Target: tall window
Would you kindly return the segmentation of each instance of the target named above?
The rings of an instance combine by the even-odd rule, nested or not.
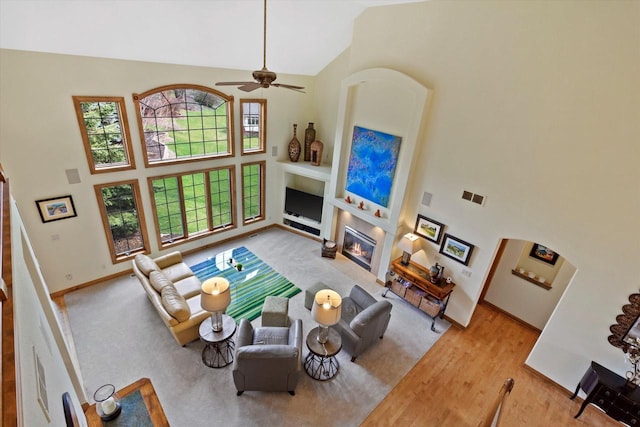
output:
[[[179,162],[229,156],[233,155],[233,98],[213,89],[202,86],[190,85],[172,85],[156,88],[141,94],[133,95],[146,165],[151,166]]]
[[[134,180],[98,185],[94,186],[100,208],[103,224],[109,245],[111,256],[114,263],[130,259],[138,253],[149,253],[149,247],[143,213],[141,206],[138,183]]]
[[[156,219],[156,227],[161,245],[166,246],[192,238],[205,236],[234,226],[234,214],[233,197],[235,186],[233,178],[236,170],[233,166],[210,170],[193,172],[167,176],[149,178],[149,183]]]
[[[256,221],[264,219],[264,189],[266,161],[259,161],[261,162],[250,163],[242,165],[242,178],[243,200],[243,224],[247,224]]]
[[[242,144],[242,154],[249,154],[262,153],[266,152],[266,99],[247,99],[241,101],[242,129],[241,128]]]
[[[94,97],[72,96],[90,170],[92,174],[103,172],[109,172],[136,168],[130,144],[130,139],[126,112],[123,97]]]

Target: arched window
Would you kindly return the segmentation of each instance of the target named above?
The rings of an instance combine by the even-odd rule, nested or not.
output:
[[[151,166],[180,162],[233,156],[233,97],[203,86],[191,85],[170,85],[153,89],[143,93],[133,95],[146,165]]]

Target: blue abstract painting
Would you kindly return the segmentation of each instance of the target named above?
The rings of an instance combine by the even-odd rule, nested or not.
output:
[[[392,186],[400,148],[401,138],[396,136],[354,125],[350,157],[348,165],[346,184],[346,190],[384,207],[388,206]]]

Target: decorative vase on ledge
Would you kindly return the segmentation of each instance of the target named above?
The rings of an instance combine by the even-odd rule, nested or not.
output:
[[[311,165],[320,166],[322,158],[323,150],[323,145],[322,141],[314,140],[310,147],[310,159]]]
[[[297,162],[299,159],[301,151],[301,144],[297,138],[296,134],[297,128],[297,124],[293,124],[293,137],[289,143],[288,148],[288,153],[289,157],[292,162]]]
[[[314,123],[309,122],[308,127],[305,131],[305,138],[304,157],[304,161],[311,161],[311,145],[315,140],[316,136],[316,132],[314,128]]]

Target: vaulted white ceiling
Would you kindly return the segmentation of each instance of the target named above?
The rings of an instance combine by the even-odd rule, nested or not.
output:
[[[253,70],[262,68],[263,30],[263,0],[0,0],[0,48],[144,61],[247,70]],[[409,3],[421,0],[267,0],[267,68],[280,73],[315,75],[350,45],[354,21],[366,8],[398,3]]]

